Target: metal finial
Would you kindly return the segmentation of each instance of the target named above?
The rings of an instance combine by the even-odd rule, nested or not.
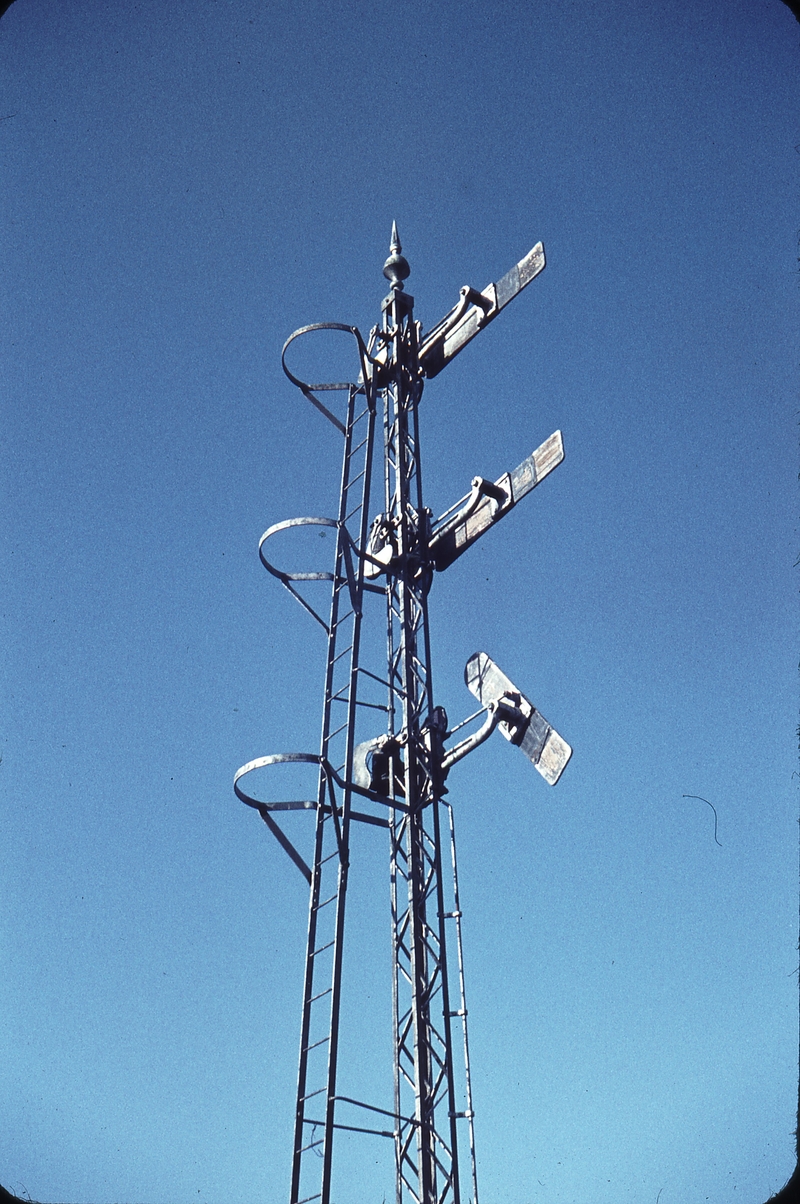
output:
[[[383,266],[383,274],[390,281],[392,289],[403,290],[404,286],[402,282],[410,275],[410,267],[405,257],[401,254],[402,248],[397,230],[396,222],[393,221],[390,245],[390,255]]]

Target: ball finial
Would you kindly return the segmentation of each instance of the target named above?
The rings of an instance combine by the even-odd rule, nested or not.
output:
[[[390,282],[392,289],[403,290],[403,282],[410,274],[410,267],[405,257],[401,254],[402,248],[397,231],[396,222],[393,222],[390,246],[390,255],[383,266],[383,274]]]

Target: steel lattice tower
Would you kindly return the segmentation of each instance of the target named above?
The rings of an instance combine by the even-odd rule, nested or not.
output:
[[[284,345],[283,366],[288,377],[337,429],[344,443],[338,518],[298,518],[280,522],[267,529],[259,544],[260,559],[326,631],[327,657],[320,753],[273,754],[250,761],[233,780],[237,796],[256,809],[309,883],[310,895],[290,1204],[332,1203],[335,1133],[341,1129],[394,1141],[396,1204],[461,1204],[463,1191],[477,1204],[473,1118],[453,815],[443,783],[451,767],[499,727],[554,785],[570,756],[570,748],[484,652],[470,657],[464,678],[482,707],[457,728],[486,716],[480,728],[447,750],[448,717],[433,699],[427,599],[434,573],[445,569],[564,458],[558,431],[512,472],[492,482],[476,476],[469,494],[434,523],[423,503],[418,414],[424,379],[434,377],[545,266],[542,244],[481,293],[465,286],[454,309],[424,337],[403,284],[410,272],[394,227],[384,274],[391,284],[380,321],[366,342],[355,327],[328,322],[301,328]],[[353,821],[388,829],[392,947],[393,1109],[337,1093],[346,906]],[[321,330],[345,332],[355,339],[359,368],[356,382],[308,385],[287,368],[286,352],[297,337]],[[265,546],[274,535],[309,525],[336,530],[334,572],[286,572],[267,559]],[[284,764],[317,767],[317,791],[312,799],[265,801],[242,788],[245,775]],[[314,852],[308,862],[276,821],[276,814],[299,810],[315,812]],[[383,664],[361,650],[363,624],[386,624],[386,655]],[[331,581],[330,616],[322,618],[308,600],[308,582]],[[383,470],[382,511],[370,522],[371,490]],[[319,393],[343,394],[343,414],[322,400]],[[375,712],[382,714],[386,730],[374,737]],[[353,1109],[376,1125],[352,1124]],[[448,937],[455,962],[448,966]],[[382,458],[375,453],[382,432]]]

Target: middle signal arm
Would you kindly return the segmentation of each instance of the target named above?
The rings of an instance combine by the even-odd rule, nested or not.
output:
[[[556,431],[512,472],[503,474],[496,482],[490,482],[480,477],[473,478],[471,493],[457,511],[448,517],[449,512],[445,513],[434,528],[429,541],[429,552],[435,569],[441,571],[447,568],[482,535],[510,510],[543,479],[564,460],[564,452],[561,431]]]

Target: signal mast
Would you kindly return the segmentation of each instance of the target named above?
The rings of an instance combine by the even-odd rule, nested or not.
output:
[[[556,783],[573,750],[484,651],[467,662],[464,679],[480,708],[450,731],[445,710],[434,704],[427,599],[432,582],[564,460],[561,433],[556,431],[515,469],[492,481],[476,476],[468,493],[435,521],[422,502],[418,409],[425,380],[434,378],[546,265],[541,242],[500,279],[480,292],[465,285],[455,306],[426,334],[413,316],[414,299],[403,288],[410,271],[394,225],[384,273],[390,284],[379,323],[366,341],[356,327],[331,322],[305,326],[289,337],[281,358],[286,376],[337,430],[344,446],[337,518],[305,517],[276,522],[260,538],[259,558],[325,631],[327,653],[320,753],[278,753],[260,757],[239,768],[233,783],[238,798],[255,809],[305,878],[310,890],[290,1204],[332,1203],[346,1181],[334,1160],[335,1136],[341,1129],[393,1141],[395,1204],[478,1204],[473,1117],[453,814],[444,783],[453,766],[497,730],[524,753],[551,786]],[[385,828],[388,836],[392,961],[393,1090],[391,1108],[338,1093],[345,923],[353,822]],[[354,339],[358,370],[353,382],[309,384],[287,366],[286,353],[294,341],[318,331],[338,331]],[[336,531],[333,571],[291,572],[274,565],[271,539],[311,525]],[[309,798],[275,802],[263,771],[282,764],[315,775],[316,793]],[[313,811],[314,835],[310,853],[301,852],[277,821],[283,812]],[[310,592],[318,581],[330,582],[330,609],[323,617],[310,602]],[[378,661],[363,633],[386,631],[386,655]],[[455,733],[471,725],[472,732],[452,742]]]

